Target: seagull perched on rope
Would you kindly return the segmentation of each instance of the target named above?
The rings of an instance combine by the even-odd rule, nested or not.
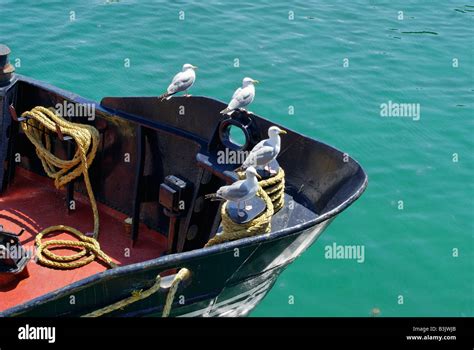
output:
[[[246,169],[246,178],[243,180],[239,180],[228,186],[223,186],[218,189],[216,193],[206,195],[205,198],[210,199],[214,201],[219,200],[225,200],[237,203],[238,211],[238,215],[242,217],[246,214],[241,211],[240,204],[242,201],[244,204],[244,208],[246,208],[246,201],[252,198],[257,194],[259,186],[258,181],[261,178],[258,174],[254,167],[251,166]]]
[[[157,98],[164,100],[164,99],[168,100],[175,94],[179,92],[185,91],[185,96],[190,96],[187,90],[194,84],[196,77],[195,70],[199,67],[187,63],[182,66],[182,71],[176,74],[167,89],[167,92]]]
[[[242,82],[242,87],[238,88],[234,93],[231,100],[226,108],[219,113],[224,114],[231,114],[234,110],[238,109],[242,109],[248,105],[254,100],[255,94],[255,84],[259,83],[259,81],[248,77],[245,77]]]
[[[241,171],[253,166],[258,169],[263,169],[269,171],[270,173],[274,173],[269,167],[269,163],[276,159],[280,151],[281,147],[281,140],[280,135],[288,133],[284,130],[283,130],[276,126],[271,126],[268,130],[268,134],[269,138],[261,141],[252,149],[247,157],[241,166],[235,170],[237,171]]]

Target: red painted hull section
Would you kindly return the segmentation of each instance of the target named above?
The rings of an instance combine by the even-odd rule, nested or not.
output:
[[[22,168],[16,168],[15,182],[0,199],[0,223],[6,231],[17,233],[22,229],[26,229],[20,240],[26,249],[33,250],[35,236],[42,230],[53,225],[64,224],[76,228],[82,232],[92,231],[93,223],[92,213],[87,197],[75,192],[76,210],[68,215],[65,204],[66,191],[54,189],[53,180],[36,175]],[[130,237],[126,232],[124,221],[127,216],[99,203],[100,227],[100,233],[99,240],[102,250],[120,265],[126,265],[153,259],[163,255],[166,248],[166,238],[157,232],[141,224],[140,231],[140,237],[132,249]],[[28,274],[6,285],[0,285],[0,311],[10,308],[70,284],[107,269],[105,265],[97,261],[81,268],[67,271],[48,268],[40,266],[33,259],[27,264]],[[53,238],[64,239],[76,239],[65,233],[59,233]],[[54,250],[59,254],[72,254],[72,251]]]

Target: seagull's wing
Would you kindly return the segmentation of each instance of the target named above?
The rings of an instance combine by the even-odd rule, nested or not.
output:
[[[246,185],[246,181],[244,180],[240,180],[230,185],[221,187],[217,192],[217,195],[227,200],[233,201],[235,202],[240,200],[249,194],[249,190]]]
[[[232,97],[232,99],[236,98],[236,97],[240,92],[242,89],[241,87],[240,87],[236,89]]]
[[[276,153],[275,148],[269,145],[262,143],[259,147],[259,143],[250,153],[244,162],[242,166],[246,168],[252,165],[255,166],[261,166],[267,164],[274,159]]]
[[[184,72],[180,72],[175,75],[172,81],[167,90],[169,94],[172,94],[186,90],[192,86],[194,82],[194,75],[189,73],[190,72],[186,71]]]
[[[261,141],[255,145],[251,151],[251,153],[254,152],[256,152],[261,148],[267,145],[267,139],[265,139]]]
[[[183,78],[184,72],[178,72],[173,78],[171,84],[174,84],[182,80]]]
[[[254,98],[254,93],[249,89],[244,89],[240,88],[235,91],[235,92],[229,104],[228,108],[230,109],[234,109],[241,108],[246,106],[252,102]]]

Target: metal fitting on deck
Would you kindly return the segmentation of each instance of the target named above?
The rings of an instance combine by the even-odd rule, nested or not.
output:
[[[14,66],[9,63],[8,56],[11,52],[11,51],[7,46],[0,44],[0,86],[4,86],[9,84],[13,76],[15,70]]]

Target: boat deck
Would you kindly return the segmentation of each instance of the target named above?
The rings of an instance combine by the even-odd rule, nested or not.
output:
[[[15,182],[0,199],[0,223],[7,232],[18,233],[22,228],[26,231],[19,237],[25,248],[33,250],[35,237],[41,230],[53,225],[64,224],[75,228],[83,232],[88,232],[92,230],[93,222],[92,212],[87,197],[75,192],[76,210],[68,215],[65,204],[66,190],[59,190],[54,187],[53,180],[36,175],[22,168],[16,169]],[[156,258],[162,255],[166,249],[166,237],[142,225],[140,227],[140,236],[132,249],[130,237],[126,232],[124,221],[127,216],[99,203],[100,233],[99,240],[102,250],[112,258],[118,265],[127,265]],[[27,266],[29,276],[6,285],[0,285],[0,311],[4,310],[70,284],[107,269],[108,268],[97,260],[86,266],[72,270],[56,270],[38,265],[31,259]],[[64,239],[75,239],[68,234],[60,233],[53,238]],[[55,253],[70,255],[71,251],[55,250]]]

